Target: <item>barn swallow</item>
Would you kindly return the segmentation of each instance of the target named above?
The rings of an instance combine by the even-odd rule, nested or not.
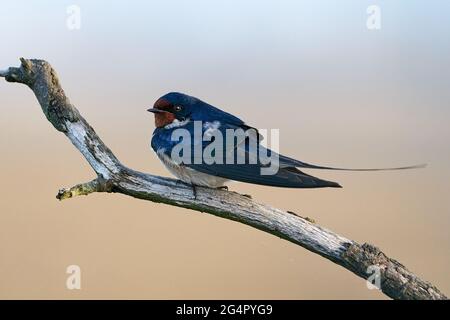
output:
[[[182,93],[171,92],[158,99],[148,111],[154,113],[156,127],[152,135],[151,146],[159,158],[170,172],[182,181],[193,186],[201,186],[213,188],[226,188],[225,184],[231,180],[269,186],[293,188],[313,188],[332,187],[339,188],[342,186],[336,182],[321,179],[302,172],[299,168],[354,171],[400,170],[422,167],[422,165],[392,168],[362,169],[338,168],[309,164],[277,153],[261,145],[262,137],[255,128],[248,125],[236,116],[221,110],[199,99]],[[214,139],[201,139],[205,136],[215,136],[219,134],[226,138],[226,130],[235,130],[252,131],[243,140],[237,141],[233,140],[222,143],[225,149],[219,157],[219,161],[212,163],[198,160],[194,149],[204,151],[213,143]],[[258,155],[265,153],[277,160],[278,168],[273,174],[262,174],[261,170],[269,166],[258,159]],[[187,139],[173,139],[175,131],[181,129],[195,136],[195,123],[200,123],[201,138]],[[185,147],[184,151],[191,154],[182,161],[175,161],[173,155],[174,148],[180,148],[180,144]],[[246,161],[239,163],[225,159],[229,152],[229,145],[232,151],[243,156]],[[233,155],[231,160],[236,160],[237,155]],[[250,148],[251,142],[256,148]]]

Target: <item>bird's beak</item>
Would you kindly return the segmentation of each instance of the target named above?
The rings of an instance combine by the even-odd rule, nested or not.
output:
[[[146,110],[149,112],[156,113],[161,113],[165,112],[165,111],[155,108],[151,108]]]

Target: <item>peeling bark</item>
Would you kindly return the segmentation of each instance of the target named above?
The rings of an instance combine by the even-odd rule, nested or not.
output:
[[[376,266],[380,269],[381,289],[387,296],[396,299],[448,299],[435,286],[420,279],[395,260],[388,257],[377,248],[369,244],[360,244],[341,236],[291,212],[281,210],[254,201],[249,197],[232,192],[201,187],[197,187],[197,194],[195,198],[190,186],[173,179],[165,178],[135,171],[121,164],[112,152],[103,142],[66,96],[52,67],[45,60],[29,60],[21,58],[21,66],[17,68],[12,67],[0,72],[0,77],[4,77],[9,82],[23,83],[33,90],[46,117],[57,130],[64,133],[87,160],[97,175],[95,179],[58,192],[57,198],[61,200],[81,195],[87,195],[94,192],[122,193],[133,197],[208,213],[245,224],[269,233],[301,246],[349,270],[365,280],[371,276],[367,271],[370,266]]]

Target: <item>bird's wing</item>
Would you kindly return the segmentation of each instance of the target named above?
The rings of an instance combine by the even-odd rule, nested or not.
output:
[[[192,157],[193,161],[189,164],[184,164],[188,167],[200,172],[232,180],[256,184],[280,187],[299,188],[341,187],[338,183],[324,180],[314,177],[303,172],[292,166],[280,166],[271,174],[264,174],[264,169],[268,168],[271,164],[263,164],[258,157],[259,151],[266,152],[270,156],[272,151],[266,149],[259,144],[261,138],[256,129],[251,131],[244,140],[232,140],[231,146],[226,144],[231,142],[226,139],[226,129],[241,129],[246,130],[254,128],[244,125],[237,126],[227,123],[223,123],[218,127],[205,125],[206,130],[210,130],[209,134],[213,136],[215,131],[219,131],[224,138],[222,146],[223,153],[221,157],[216,159],[213,163],[207,164],[204,160],[196,162],[194,151]],[[203,150],[214,142],[208,141],[203,141]],[[227,156],[233,151],[233,161],[228,161]],[[238,162],[239,155],[244,160],[243,163]],[[252,142],[253,144],[255,148],[250,147]],[[198,144],[198,142],[194,142],[193,145]],[[204,153],[202,157],[208,156]]]
[[[296,168],[291,167],[281,168],[273,175],[264,175],[260,173],[263,166],[256,164],[213,164],[209,165],[203,164],[198,165],[194,164],[189,165],[189,167],[197,171],[231,180],[263,185],[279,187],[296,188],[310,188],[333,187],[341,187],[338,183],[330,181],[323,180],[304,173]]]
[[[242,140],[227,139],[226,129],[241,129],[245,131],[252,128],[242,123],[238,124],[213,121],[215,122],[204,122],[202,128],[203,136],[210,136],[212,140],[195,139],[191,141],[171,142],[166,141],[164,145],[168,146],[170,143],[178,147],[182,146],[186,149],[190,149],[190,161],[183,162],[184,165],[200,172],[232,180],[257,184],[282,187],[299,188],[340,187],[338,183],[324,180],[314,177],[299,170],[299,168],[342,170],[357,170],[361,171],[372,170],[387,170],[385,169],[352,169],[336,168],[313,165],[284,156],[262,146],[259,133],[254,130]],[[263,174],[263,170],[270,166],[262,163],[259,156],[262,152],[269,157],[278,159],[278,169],[271,174]],[[214,143],[222,150],[222,154],[217,154],[215,149],[209,161],[204,161],[208,155],[207,151]],[[221,145],[215,139],[215,132],[223,138]],[[191,132],[195,131],[191,122],[185,128]],[[414,168],[418,166],[394,168],[388,170]],[[165,152],[171,155],[172,148],[165,148]],[[228,160],[231,151],[234,161]],[[240,162],[236,161],[239,155],[244,161]]]
[[[279,160],[279,164],[280,168],[295,168],[318,169],[328,170],[345,171],[389,171],[404,170],[422,168],[426,167],[426,164],[420,164],[405,166],[395,167],[373,168],[350,168],[334,167],[319,165],[312,164],[300,161],[277,153],[269,149],[262,147],[259,143],[263,140],[263,136],[260,134],[256,128],[249,126],[242,122],[238,125],[232,124],[226,124],[223,128],[240,128],[251,133],[248,137],[248,140],[243,141],[246,143],[235,143],[235,147],[238,149],[244,146],[248,149],[248,145],[246,145],[249,141],[253,141],[258,144],[258,148],[262,150],[264,154],[270,157],[271,156],[277,157]],[[249,151],[249,155],[255,157],[257,153]]]

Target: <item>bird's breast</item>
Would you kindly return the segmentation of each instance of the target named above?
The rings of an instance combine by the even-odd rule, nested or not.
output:
[[[213,188],[217,188],[223,186],[229,180],[223,178],[203,173],[195,170],[184,165],[180,165],[175,162],[166,154],[164,148],[157,151],[158,157],[168,170],[175,176],[182,181],[186,183],[199,186],[203,186]]]

